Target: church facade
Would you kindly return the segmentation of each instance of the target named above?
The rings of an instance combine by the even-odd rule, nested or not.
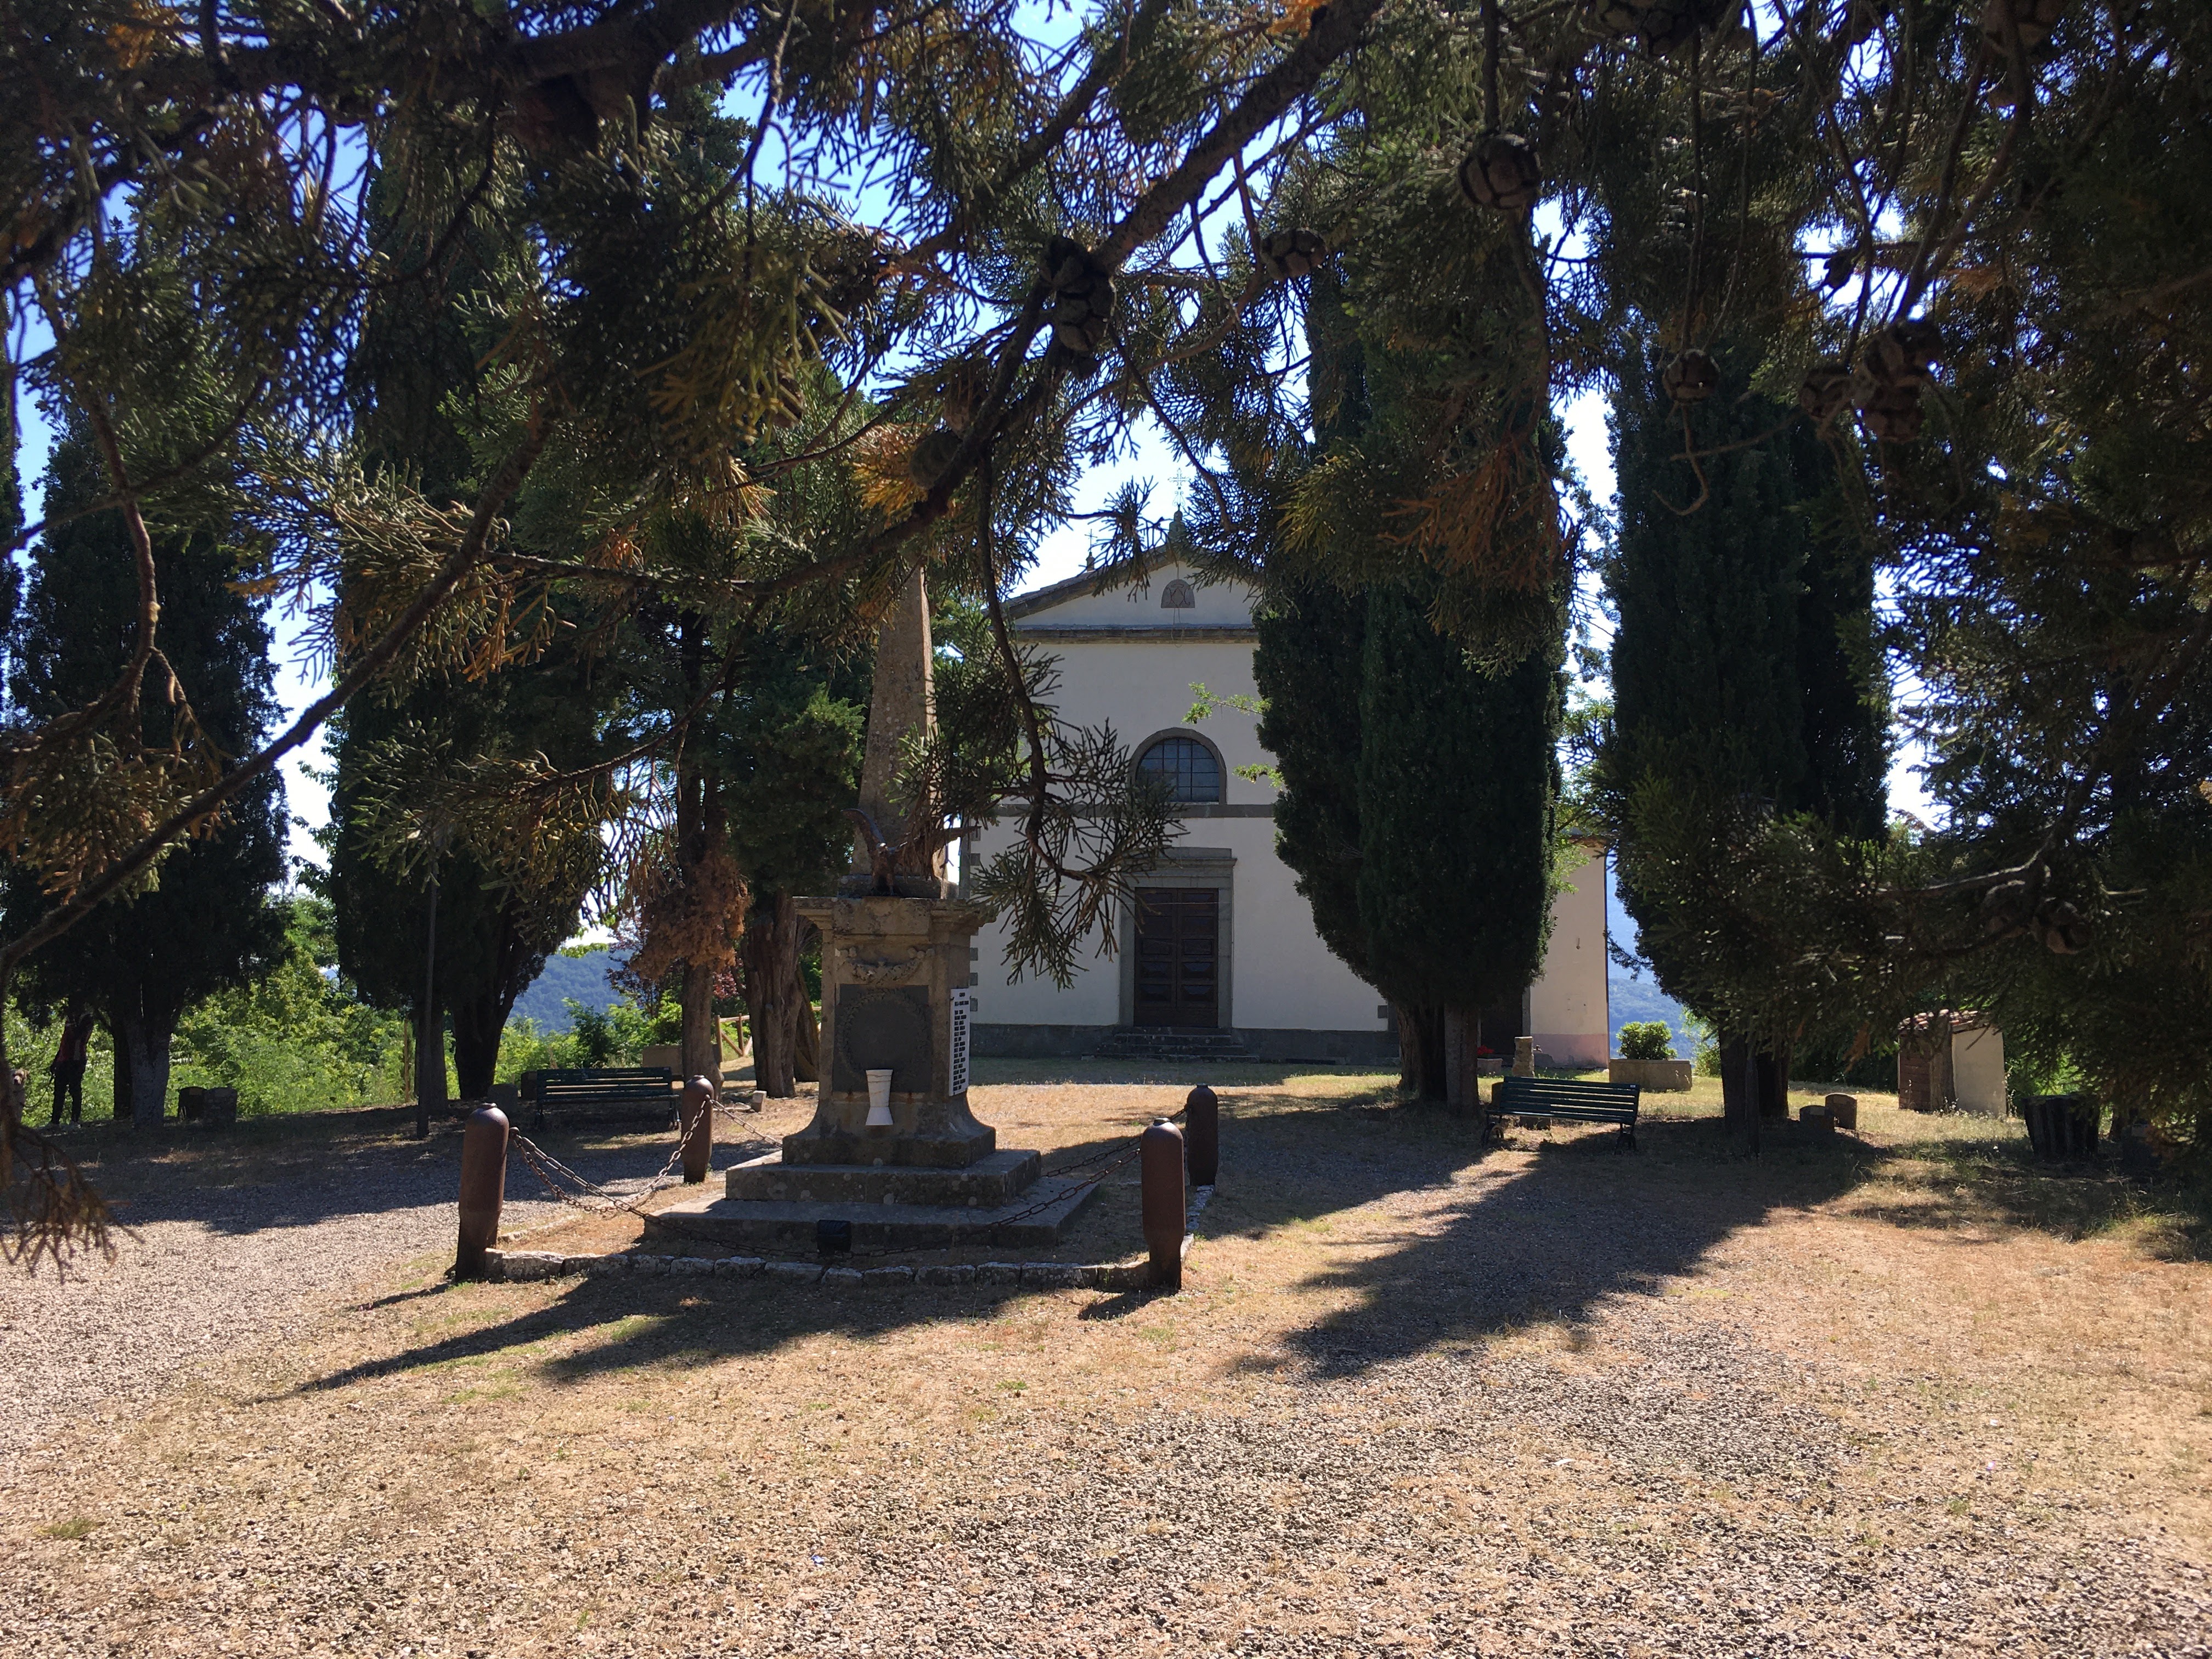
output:
[[[1258,744],[1254,716],[1219,703],[1200,720],[1190,720],[1200,685],[1214,696],[1255,696],[1253,592],[1236,584],[1202,584],[1174,566],[1154,571],[1149,583],[1101,590],[1088,574],[1008,601],[1006,615],[1014,635],[1056,656],[1061,678],[1055,707],[1073,725],[1111,724],[1140,766],[1169,784],[1183,827],[1164,865],[1138,882],[1138,903],[1121,908],[1115,951],[1092,958],[1066,990],[1034,975],[1014,981],[1004,960],[1004,933],[994,924],[977,933],[971,966],[973,1039],[977,1054],[1040,1056],[1089,1054],[1120,1033],[1152,1028],[1231,1034],[1257,1058],[1291,1061],[1394,1063],[1398,1051],[1391,1009],[1321,942],[1291,872],[1275,854],[1273,787],[1237,771],[1273,760]],[[1543,971],[1518,1012],[1486,1016],[1485,1045],[1510,1054],[1509,1036],[1530,1035],[1555,1066],[1602,1066],[1608,1052],[1603,854],[1595,852],[1555,901],[1552,936]],[[963,858],[987,860],[1012,841],[1012,820],[973,833]],[[1502,1020],[1518,1024],[1516,1033],[1492,1030]]]

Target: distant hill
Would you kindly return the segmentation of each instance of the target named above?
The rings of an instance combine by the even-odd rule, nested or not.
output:
[[[603,1010],[618,1000],[606,978],[613,962],[610,951],[599,950],[576,957],[557,955],[550,957],[541,975],[517,999],[511,1018],[532,1019],[546,1032],[567,1032],[572,1019],[563,1000],[569,998],[589,1007]]]
[[[1608,987],[1610,1033],[1614,1054],[1618,1054],[1621,1026],[1633,1021],[1665,1020],[1674,1035],[1676,1054],[1685,1059],[1692,1056],[1692,1045],[1685,1039],[1686,1017],[1680,1004],[1663,993],[1648,971],[1632,978],[1616,965],[1613,969]]]

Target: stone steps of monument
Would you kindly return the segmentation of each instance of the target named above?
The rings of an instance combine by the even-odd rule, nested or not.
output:
[[[1123,1028],[1103,1038],[1094,1051],[1095,1058],[1172,1063],[1242,1061],[1253,1058],[1249,1048],[1234,1032],[1176,1028]]]

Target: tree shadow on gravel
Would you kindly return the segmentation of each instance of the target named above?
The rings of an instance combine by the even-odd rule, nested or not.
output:
[[[439,1119],[427,1140],[411,1139],[412,1109],[374,1109],[249,1120],[232,1129],[95,1130],[70,1149],[129,1226],[187,1221],[231,1236],[316,1224],[341,1217],[452,1204],[457,1197],[462,1122]],[[586,1130],[536,1137],[560,1160],[596,1183],[641,1182],[663,1168],[673,1146],[673,1134]],[[544,1200],[544,1189],[519,1157],[510,1156],[505,1197],[508,1204]],[[752,1148],[717,1148],[717,1168],[751,1154]]]
[[[1314,1275],[1310,1286],[1356,1291],[1358,1301],[1291,1338],[1288,1346],[1323,1375],[1345,1376],[1534,1320],[1560,1321],[1572,1331],[1608,1297],[1656,1294],[1668,1281],[1690,1273],[1720,1241],[1777,1212],[1826,1203],[1861,1182],[1888,1153],[1843,1137],[1820,1142],[1793,1122],[1766,1125],[1759,1158],[1735,1157],[1718,1119],[1647,1121],[1638,1126],[1638,1150],[1620,1152],[1613,1131],[1515,1132],[1516,1146],[1536,1146],[1533,1166],[1475,1168],[1460,1184],[1465,1194],[1443,1230],[1409,1233],[1396,1249]],[[1216,1200],[1220,1224],[1257,1237],[1284,1228],[1314,1228],[1325,1242],[1328,1212],[1358,1201],[1364,1152],[1355,1138],[1338,1161],[1299,1180],[1242,1183]],[[1411,1123],[1401,1133],[1431,1143],[1406,1149],[1437,1186],[1450,1183],[1481,1156],[1475,1126],[1433,1119],[1425,1135]]]
[[[860,1340],[935,1320],[982,1318],[1037,1291],[1014,1285],[828,1289],[757,1278],[622,1274],[567,1279],[556,1304],[351,1366],[308,1382],[300,1392],[323,1391],[374,1378],[487,1359],[550,1340],[597,1331],[604,1340],[592,1346],[538,1361],[544,1380],[558,1383],[645,1366],[761,1355],[808,1337],[831,1334]],[[643,1254],[726,1256],[736,1248],[707,1240],[693,1244],[679,1223],[650,1229],[636,1248]],[[1054,1150],[1047,1159],[1047,1172],[1063,1170],[1124,1146],[1130,1138],[1118,1132]],[[967,1255],[988,1250],[998,1259],[1018,1261],[1043,1255],[1036,1247],[976,1245]],[[1123,1312],[1136,1311],[1152,1298],[1142,1291],[1102,1299]],[[825,1265],[866,1267],[878,1263],[867,1255],[822,1257]],[[1140,1248],[1133,1199],[1128,1209],[1125,1255]],[[927,1264],[945,1255],[915,1250],[890,1255],[890,1260]],[[1127,1194],[1103,1194],[1092,1209]],[[459,1288],[439,1285],[423,1301]],[[800,1252],[760,1252],[792,1260]]]
[[[1871,1152],[1852,1142],[1818,1148],[1796,1144],[1795,1126],[1777,1126],[1755,1163],[1729,1158],[1717,1121],[1650,1122],[1640,1130],[1644,1151],[1616,1155],[1610,1132],[1547,1139],[1533,1169],[1462,1177],[1486,1159],[1474,1123],[1419,1106],[1267,1100],[1261,1105],[1224,1097],[1223,1179],[1200,1232],[1264,1237],[1288,1229],[1325,1240],[1341,1212],[1415,1188],[1451,1187],[1467,1197],[1443,1232],[1407,1237],[1401,1248],[1311,1281],[1360,1291],[1359,1304],[1292,1338],[1293,1346],[1324,1372],[1348,1373],[1540,1315],[1577,1320],[1601,1297],[1651,1288],[1687,1270],[1719,1240],[1782,1206],[1823,1202],[1861,1178]],[[456,1364],[468,1364],[555,1341],[563,1351],[528,1359],[544,1380],[560,1383],[637,1368],[759,1356],[816,1335],[861,1340],[943,1319],[982,1319],[1033,1292],[1015,1285],[831,1289],[756,1279],[624,1275],[565,1280],[555,1303],[350,1366],[306,1385],[316,1390]],[[1153,1297],[1130,1292],[1092,1302],[1079,1317],[1110,1320],[1145,1308]],[[1055,1153],[1056,1164],[1111,1143],[1104,1139]],[[1203,1283],[1204,1255],[1189,1269]]]

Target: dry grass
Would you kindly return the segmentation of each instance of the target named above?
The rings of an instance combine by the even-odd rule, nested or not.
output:
[[[345,1300],[301,1341],[238,1356],[137,1421],[97,1424],[0,1474],[0,1550],[23,1651],[155,1655],[249,1644],[258,1653],[1166,1653],[2191,1651],[2203,1638],[2212,1532],[2212,1273],[2090,1178],[2062,1202],[2008,1152],[2016,1126],[1911,1117],[1863,1094],[1861,1140],[1823,1143],[1781,1126],[1755,1164],[1729,1158],[1709,1102],[1660,1097],[1640,1154],[1616,1156],[1606,1133],[1516,1132],[1486,1156],[1467,1123],[1395,1102],[1370,1078],[1256,1070],[1224,1085],[1224,1181],[1178,1298],[984,1291],[829,1295],[742,1280],[450,1286],[425,1258]],[[1081,1083],[1051,1067],[992,1066],[978,1108],[1011,1144],[1088,1146],[1180,1103],[1187,1076]],[[2187,1237],[2185,1202],[2131,1200]]]

